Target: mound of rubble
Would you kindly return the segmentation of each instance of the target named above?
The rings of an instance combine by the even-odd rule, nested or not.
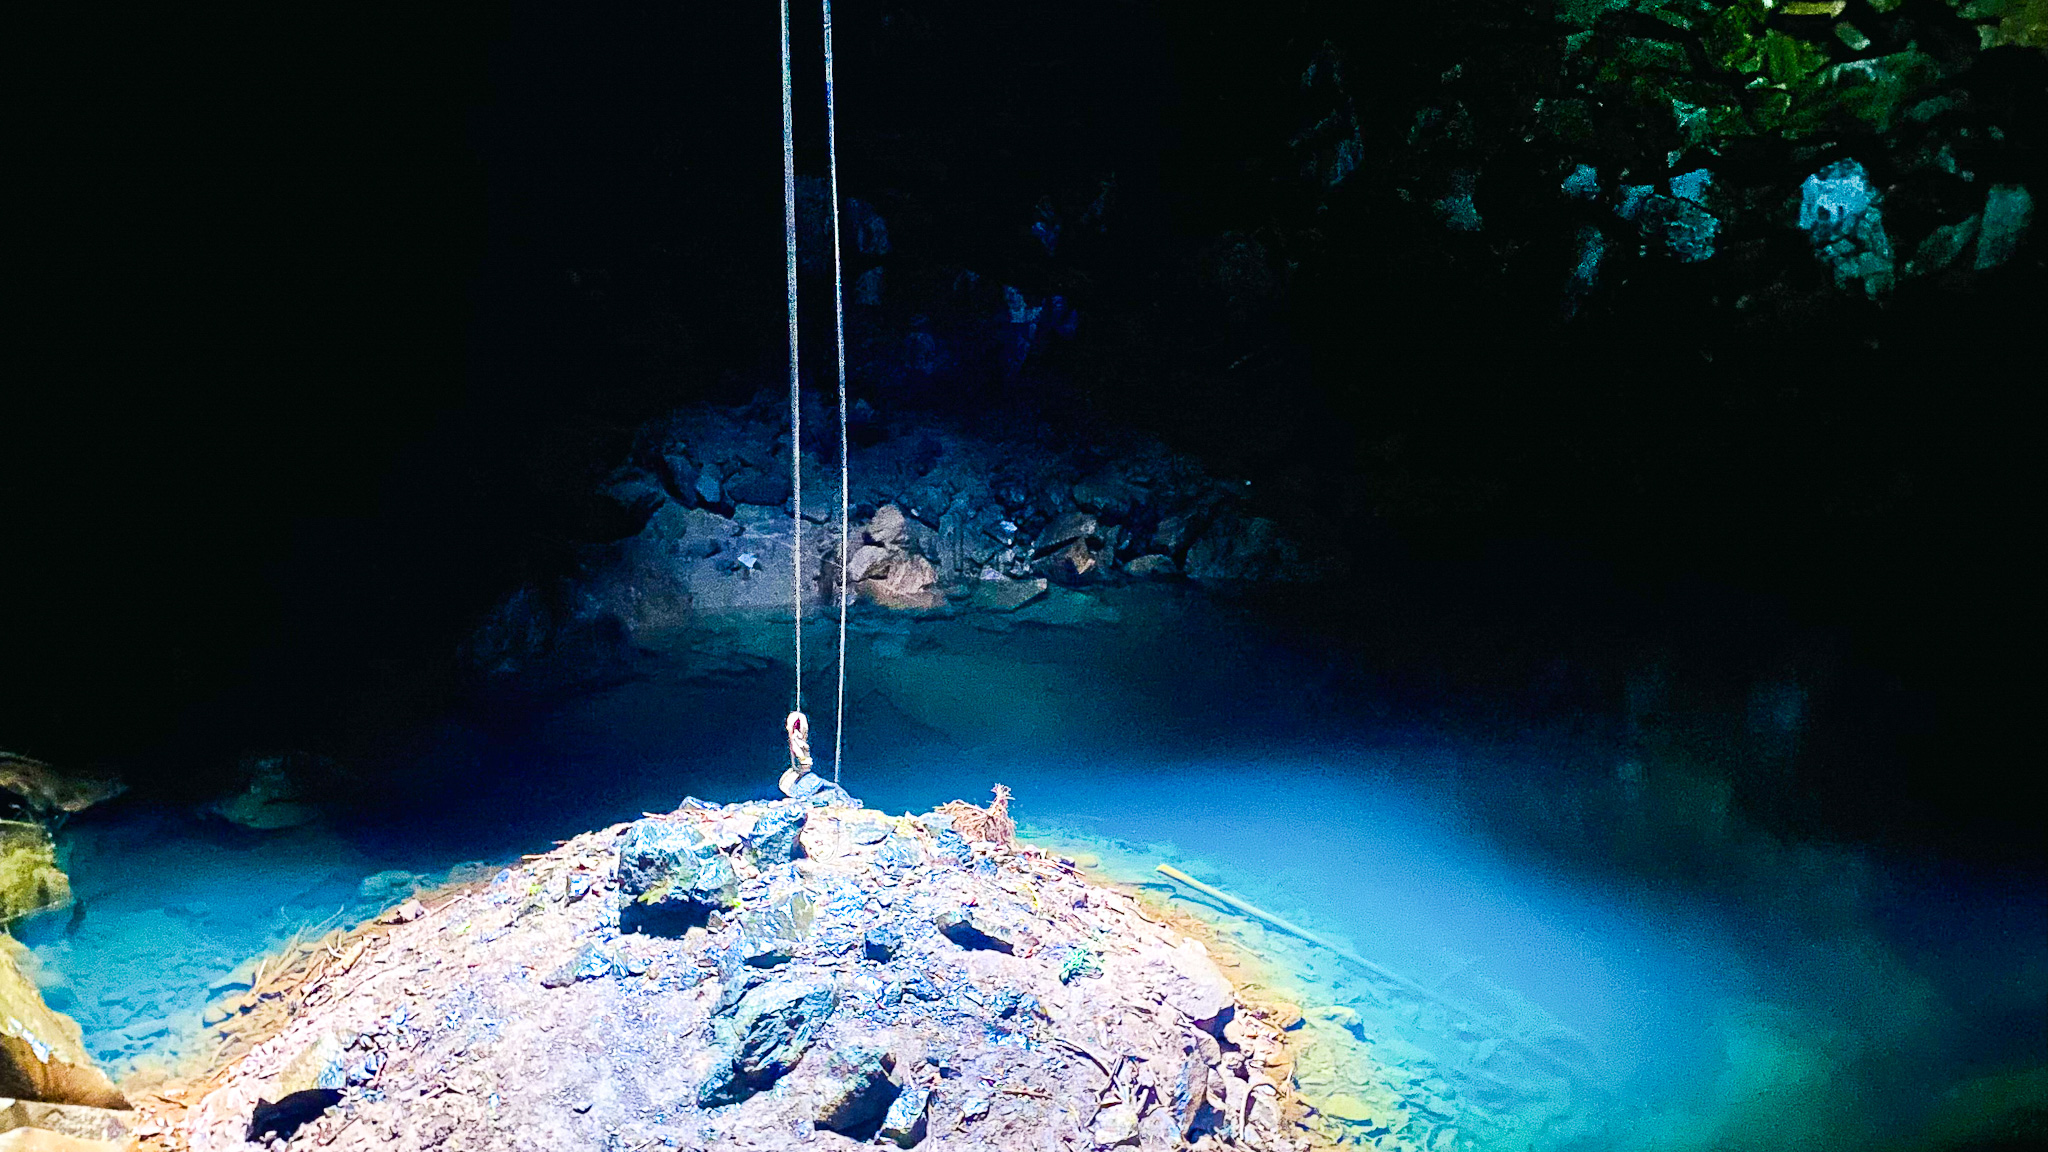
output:
[[[286,1008],[280,1030],[197,1084],[141,1102],[143,1146],[171,1149],[330,1148],[684,1149],[821,1147],[980,1148],[1305,1149],[1314,1142],[1293,1083],[1285,1010],[1254,1004],[1232,987],[1204,946],[1121,892],[1083,879],[1072,862],[1014,842],[1000,817],[959,803],[922,816],[888,817],[828,788],[805,798],[726,805],[688,800],[677,811],[587,834],[457,894],[401,905],[268,997]]]
[[[1212,477],[1195,461],[1142,438],[1084,448],[1052,438],[1048,430],[971,429],[935,419],[887,428],[871,422],[851,453],[849,592],[882,609],[919,612],[1039,613],[1063,622],[1093,618],[1091,590],[1124,583],[1182,579],[1217,587],[1335,580],[1347,569],[1341,545],[1322,524],[1253,503],[1245,483]],[[793,509],[784,401],[766,393],[749,406],[684,408],[643,432],[631,458],[610,476],[596,499],[608,508],[604,538],[576,546],[570,569],[518,588],[498,603],[464,644],[464,661],[488,679],[598,662],[637,637],[733,615],[789,612],[794,559],[806,609],[830,609],[839,579],[838,490],[830,445],[805,445],[803,508]],[[806,420],[825,428],[822,410]]]

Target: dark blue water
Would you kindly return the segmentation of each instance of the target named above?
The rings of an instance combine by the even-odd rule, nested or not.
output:
[[[1647,705],[1624,694],[1605,715],[1433,711],[1400,687],[1174,594],[1113,598],[1121,627],[1091,630],[949,621],[864,623],[850,642],[846,784],[873,807],[913,811],[1009,785],[1020,824],[1111,845],[1128,862],[1170,861],[1426,985],[1452,980],[1516,995],[1586,1039],[1605,1089],[1581,1145],[1625,1148],[1878,1147],[1968,1111],[2036,1092],[2048,1049],[2048,894],[2038,880],[1770,833],[1732,801],[1727,779],[1645,737]],[[783,761],[779,722],[790,692],[787,667],[734,654],[778,651],[781,631],[692,636],[648,652],[633,679],[566,698],[453,716],[415,740],[416,779],[316,827],[262,835],[226,830],[189,816],[114,807],[79,819],[63,836],[85,917],[27,926],[57,1004],[81,1017],[89,1044],[122,1069],[180,1053],[211,984],[242,960],[309,923],[364,915],[412,874],[425,883],[461,861],[508,859],[587,829],[672,807],[687,794],[722,800],[769,794]],[[1751,758],[1769,766],[1775,731],[1802,723],[1782,678],[1764,684],[1730,723],[1755,733]],[[821,665],[809,681],[817,744],[830,757],[830,671]],[[1341,963],[1310,960],[1307,980],[1330,980]]]

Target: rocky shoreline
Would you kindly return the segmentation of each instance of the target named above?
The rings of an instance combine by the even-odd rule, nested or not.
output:
[[[199,1079],[140,1096],[136,1135],[145,1149],[242,1149],[255,1136],[274,1148],[765,1148],[830,1146],[1291,1149],[1320,1146],[1318,1119],[1293,1085],[1295,1011],[1234,987],[1202,941],[1128,894],[1087,879],[1072,861],[1019,842],[962,803],[920,816],[888,816],[826,792],[807,798],[723,805],[691,800],[674,812],[582,835],[478,885],[408,902],[248,997],[270,1008],[276,1031]]]

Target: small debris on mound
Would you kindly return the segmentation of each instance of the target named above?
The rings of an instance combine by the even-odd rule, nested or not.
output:
[[[1015,844],[1015,824],[1008,815],[1008,803],[1013,793],[1005,786],[997,783],[993,790],[994,799],[988,808],[984,809],[960,800],[951,801],[935,810],[936,814],[950,818],[955,831],[970,842],[990,842],[1006,848]]]
[[[677,811],[585,835],[457,896],[427,895],[416,919],[371,925],[284,998],[297,1008],[277,1034],[241,1052],[186,1094],[164,1093],[146,1103],[141,1148],[241,1151],[253,1130],[271,1135],[271,1149],[584,1148],[1076,1148],[1307,1150],[1315,1141],[1292,1083],[1290,1038],[1244,1002],[1203,946],[1151,916],[1132,896],[1083,879],[1070,863],[1016,842],[1003,787],[986,810],[959,802],[921,817],[893,817],[843,802],[791,799],[724,805],[689,800]]]

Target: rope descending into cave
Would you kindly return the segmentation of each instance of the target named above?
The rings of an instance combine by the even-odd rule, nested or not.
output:
[[[837,692],[835,704],[833,782],[840,783],[845,689],[845,659],[848,605],[847,589],[850,487],[848,456],[846,364],[839,202],[836,157],[836,121],[832,17],[830,0],[821,0],[823,13],[823,45],[827,126],[829,191],[831,206],[837,390],[841,487],[839,538],[840,571],[835,593],[838,599]]]
[[[802,713],[803,704],[801,476],[800,463],[801,410],[799,391],[799,355],[797,245],[789,0],[780,0],[783,183],[788,317],[789,381],[791,428],[793,626],[794,642],[794,674],[793,712]]]
[[[784,209],[789,352],[794,682],[793,709],[785,722],[792,770],[809,771],[808,722],[803,713],[803,590],[801,440],[796,209],[789,0],[782,0],[780,7]],[[833,784],[841,781],[848,595],[850,472],[848,462],[847,399],[840,219],[836,155],[836,120],[832,17],[829,0],[822,1],[833,278],[841,491],[839,527],[838,634],[833,763]]]

